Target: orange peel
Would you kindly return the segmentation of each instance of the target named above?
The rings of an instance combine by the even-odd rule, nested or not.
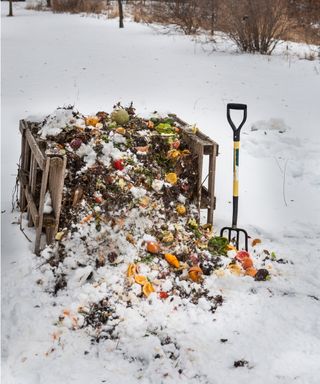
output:
[[[137,267],[134,263],[130,263],[132,264],[129,264],[127,271],[127,277],[130,277],[135,275],[137,271]]]
[[[175,175],[177,174],[173,172],[171,173],[167,173],[165,176],[166,183],[167,182],[171,184],[174,185],[177,183],[178,179],[177,175]]]
[[[201,279],[203,273],[202,269],[198,266],[194,266],[190,268],[188,272],[188,275],[191,280],[198,283]]]
[[[172,254],[168,253],[167,252],[164,256],[167,262],[172,266],[176,268],[179,268],[180,267],[180,263],[176,256]]]
[[[148,282],[147,278],[143,275],[135,275],[135,281],[137,284],[144,285],[148,283]]]
[[[252,268],[253,266],[253,262],[251,258],[245,257],[247,258],[244,258],[241,262],[242,266],[246,271],[248,268]]]
[[[143,285],[143,292],[146,297],[147,297],[153,292],[155,292],[155,290],[153,286],[150,282],[147,282],[147,283]]]
[[[246,269],[245,274],[246,275],[253,277],[255,277],[256,273],[257,275],[257,271],[254,267],[250,267]]]
[[[99,122],[99,118],[95,116],[89,116],[85,118],[85,122],[87,126],[93,126],[95,127]]]
[[[151,241],[150,240],[147,244],[147,251],[153,254],[155,254],[159,253],[160,249],[160,247],[158,243]]]
[[[185,215],[186,213],[186,207],[182,204],[178,204],[176,207],[176,212],[180,215]]]

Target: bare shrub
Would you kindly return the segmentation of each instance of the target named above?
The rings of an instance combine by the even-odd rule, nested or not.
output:
[[[291,39],[305,42],[309,44],[313,44],[320,45],[320,0],[288,0],[289,13],[292,18],[296,20],[296,28],[288,32],[288,38]]]
[[[53,12],[63,12],[78,13],[82,12],[89,13],[95,13],[99,14],[105,9],[106,5],[105,1],[97,0],[52,0],[52,8]]]
[[[214,32],[214,28],[216,16],[217,0],[161,0],[155,1],[141,1],[135,3],[133,13],[134,20],[150,23],[152,22],[166,25],[170,24],[175,25],[186,34],[195,34],[204,29]]]
[[[111,3],[107,6],[106,10],[108,19],[111,19],[119,17],[119,9],[118,4],[112,3]]]
[[[287,1],[283,0],[243,0],[239,1],[235,0],[225,0],[223,7],[224,22],[221,24],[224,30],[243,52],[258,52],[262,54],[271,54],[274,49],[281,38],[285,36],[288,30],[292,27],[293,23],[288,14]]]

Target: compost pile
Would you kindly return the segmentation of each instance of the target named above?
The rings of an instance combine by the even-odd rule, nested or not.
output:
[[[67,165],[59,230],[55,242],[42,252],[41,277],[38,282],[49,292],[58,296],[67,293],[69,304],[61,313],[58,324],[75,329],[85,327],[95,340],[118,338],[126,310],[136,308],[142,318],[147,318],[148,304],[165,302],[168,314],[180,307],[198,306],[204,310],[214,312],[223,301],[222,296],[209,287],[206,280],[213,275],[220,276],[225,273],[240,276],[251,276],[264,281],[268,275],[266,268],[257,271],[249,254],[243,251],[238,252],[226,239],[213,236],[211,224],[200,225],[197,205],[197,159],[184,140],[181,127],[169,116],[162,117],[156,113],[147,119],[137,116],[133,107],[124,108],[118,103],[111,114],[100,112],[92,116],[84,116],[72,108],[59,108],[41,123],[33,125],[32,132],[37,139],[46,141],[46,153],[67,155]],[[50,211],[50,197],[47,192],[46,211]]]

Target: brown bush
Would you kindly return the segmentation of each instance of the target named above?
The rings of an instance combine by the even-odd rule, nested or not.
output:
[[[248,52],[259,52],[262,54],[271,54],[280,39],[282,39],[293,26],[294,22],[289,16],[287,4],[287,0],[245,0],[239,1],[229,0],[225,0],[223,7],[224,20],[221,25],[223,29],[237,45],[241,51]]]
[[[53,12],[63,12],[78,13],[82,12],[89,13],[95,13],[99,14],[105,9],[106,5],[106,1],[96,0],[52,0],[52,8]]]
[[[148,23],[152,22],[167,25],[171,24],[176,26],[186,34],[196,34],[202,29],[210,30],[213,34],[215,23],[217,6],[218,0],[155,0],[153,1],[145,1],[135,2],[133,12],[134,20],[141,21]]]

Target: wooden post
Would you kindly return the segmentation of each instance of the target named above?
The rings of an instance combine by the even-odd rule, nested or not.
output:
[[[33,154],[31,153],[30,167],[29,180],[29,184],[31,195],[34,197],[36,189],[37,173],[37,163],[35,158]],[[33,219],[31,214],[30,213],[30,208],[28,205],[28,226],[31,227],[34,225]]]
[[[194,149],[198,157],[197,162],[198,160],[198,174],[197,193],[197,204],[199,215],[199,221],[200,219],[201,200],[202,188],[202,183],[203,163],[203,153],[204,149],[203,146],[197,143],[197,145],[195,145]]]
[[[215,180],[216,164],[217,150],[217,146],[213,144],[212,148],[212,152],[209,156],[209,174],[208,183],[209,203],[209,207],[207,213],[207,222],[211,224],[213,224],[213,215],[215,207],[215,194],[214,196],[215,188]]]
[[[26,145],[25,128],[21,120],[20,122],[21,142],[21,152],[20,163],[19,176],[19,180],[20,186],[19,184],[20,192],[19,203],[20,211],[23,212],[26,206],[26,199],[24,191],[24,178],[23,173],[25,169],[25,157]]]
[[[40,195],[39,206],[39,219],[38,226],[36,230],[35,248],[35,252],[38,256],[40,252],[41,239],[41,237],[43,226],[43,213],[45,198],[45,196],[47,188],[48,178],[50,166],[50,157],[47,157],[45,161],[45,167],[42,176]]]
[[[66,157],[60,158],[62,157],[51,157],[48,185],[48,188],[51,195],[53,211],[55,216],[55,224],[52,230],[47,232],[47,242],[49,243],[53,241],[55,235],[58,230],[61,210],[62,197],[64,184],[64,179],[66,167],[66,163],[67,161]]]

